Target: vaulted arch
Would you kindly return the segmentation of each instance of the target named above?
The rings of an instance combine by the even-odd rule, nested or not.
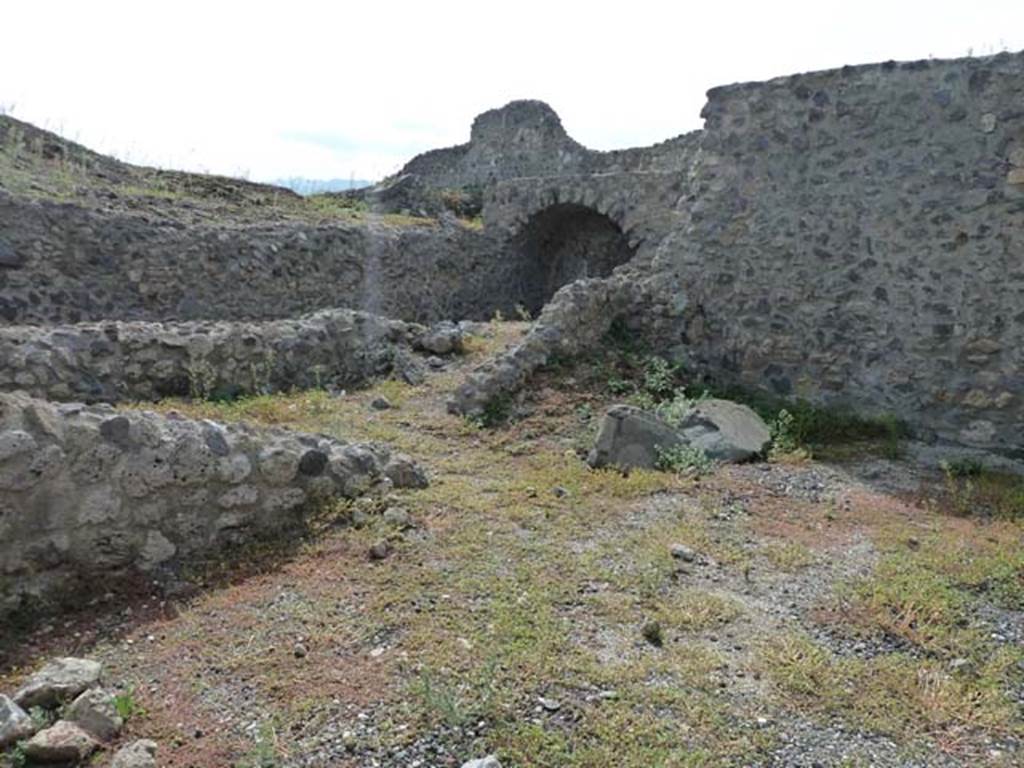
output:
[[[630,260],[635,252],[619,225],[607,214],[576,202],[555,202],[530,216],[513,240],[513,250],[517,263],[517,284],[514,289],[524,307],[535,315],[560,287],[580,278],[609,276],[614,268]]]

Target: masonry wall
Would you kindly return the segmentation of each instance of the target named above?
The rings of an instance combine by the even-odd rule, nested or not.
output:
[[[418,322],[431,322],[442,319],[487,319],[498,309],[510,313],[517,300],[495,288],[506,284],[500,246],[490,235],[455,223],[394,226],[375,218],[364,223],[312,225],[295,222],[187,226],[146,216],[103,213],[74,205],[20,199],[0,191],[0,323],[63,323],[105,319],[174,320],[277,319],[333,307],[347,307]]]
[[[1021,54],[990,58],[862,66],[711,90],[705,111],[706,125],[688,193],[680,210],[684,220],[659,247],[651,272],[661,300],[648,318],[665,343],[705,374],[790,396],[851,405],[862,410],[896,414],[927,435],[1019,454],[1024,451],[1024,58]]]
[[[392,486],[424,486],[427,478],[407,457],[390,453],[384,446],[348,444],[321,436],[216,423],[143,412],[118,412],[108,406],[58,405],[21,394],[0,394],[0,628],[7,613],[35,608],[95,583],[106,584],[115,575],[170,567],[253,537],[281,534],[299,526],[310,503],[328,496],[354,497],[386,493]]]
[[[461,332],[451,324],[430,328],[350,310],[327,310],[293,319],[274,321],[201,321],[170,323],[109,321],[55,326],[0,326],[0,391],[20,390],[38,397],[62,401],[109,402],[152,400],[174,396],[221,398],[309,388],[339,389],[361,384],[376,376],[392,374],[414,381],[421,377],[424,364],[417,360],[416,352],[430,353],[461,348]]]

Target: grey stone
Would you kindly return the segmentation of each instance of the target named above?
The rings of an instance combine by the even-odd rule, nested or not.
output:
[[[369,555],[372,560],[381,560],[385,559],[391,554],[392,548],[390,544],[387,540],[380,540],[371,545],[369,551]]]
[[[25,756],[32,762],[46,764],[76,764],[84,760],[99,747],[98,742],[88,733],[77,725],[66,720],[59,720],[53,725],[37,733],[23,745]]]
[[[79,695],[69,706],[64,713],[64,718],[76,724],[99,741],[108,741],[114,738],[121,730],[124,724],[123,720],[118,714],[113,696],[103,688],[92,688]]]
[[[384,468],[384,473],[392,482],[396,488],[407,488],[422,489],[429,486],[429,481],[424,470],[415,463],[408,455],[397,453],[390,457]]]
[[[109,768],[157,768],[156,755],[158,748],[157,743],[151,740],[139,740],[122,747],[114,756]]]
[[[382,396],[377,396],[370,403],[372,409],[380,411],[392,408],[391,402],[386,398]]]
[[[445,355],[463,350],[463,338],[461,329],[453,323],[439,323],[422,335],[418,341],[418,346],[427,351],[439,355]]]
[[[744,461],[762,454],[770,444],[772,434],[767,424],[748,406],[721,399],[709,399],[698,402],[676,427],[687,444],[704,452],[710,459],[729,462]]]
[[[25,264],[26,259],[22,256],[4,239],[0,239],[0,268],[17,269]]]
[[[36,706],[52,707],[76,697],[88,688],[99,683],[102,667],[98,661],[71,657],[53,659],[30,677],[26,684],[14,694],[13,701],[26,710]]]
[[[618,405],[609,409],[601,424],[594,448],[588,458],[589,465],[596,468],[611,466],[621,468],[653,468],[657,465],[660,451],[668,450],[683,443],[683,439],[677,430],[656,416],[634,406]]]
[[[33,720],[26,712],[6,695],[0,694],[0,750],[16,742],[32,736],[36,730]]]
[[[388,507],[383,514],[383,519],[385,523],[389,524],[402,529],[410,527],[412,524],[411,518],[408,511],[400,507]]]
[[[673,558],[687,562],[692,562],[696,560],[697,554],[695,551],[686,545],[677,543],[672,545],[670,552]]]

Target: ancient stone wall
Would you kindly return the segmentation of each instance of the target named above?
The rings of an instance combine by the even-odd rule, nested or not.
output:
[[[707,120],[679,227],[660,245],[650,271],[665,313],[678,311],[677,336],[664,335],[666,347],[685,343],[687,362],[712,376],[790,396],[851,405],[859,410],[897,414],[924,434],[1013,453],[1024,445],[1024,54],[988,58],[851,67],[711,90],[703,115]]]
[[[194,226],[122,213],[104,213],[74,205],[17,198],[0,190],[0,323],[63,323],[105,319],[178,320],[276,319],[334,307],[348,307],[419,322],[447,319],[487,319],[498,309],[510,314],[517,300],[495,288],[506,284],[501,248],[491,235],[453,223],[394,226],[379,220],[352,223],[308,224],[293,222],[233,225],[212,223]]]
[[[407,458],[375,445],[347,444],[323,437],[278,430],[264,430],[134,411],[118,412],[109,406],[57,405],[20,394],[0,394],[0,616],[41,604],[96,579],[105,584],[118,573],[167,567],[252,537],[279,533],[299,525],[310,502],[325,496],[355,497],[386,492],[393,485],[426,483],[425,477]]]
[[[469,143],[421,154],[406,164],[397,176],[414,175],[431,187],[446,189],[487,186],[510,179],[587,174],[682,170],[688,166],[695,134],[683,135],[652,146],[605,152],[588,149],[571,138],[565,131],[557,114],[547,104],[537,101],[514,101],[500,108],[484,112],[474,120]]]
[[[329,310],[294,319],[262,322],[188,322],[184,323],[106,322],[53,326],[0,326],[0,391],[22,390],[39,397],[62,401],[113,402],[184,396],[220,398],[310,388],[338,389],[359,384],[373,377],[391,373],[413,379],[422,365],[414,356],[414,350],[429,353],[451,351],[461,346],[461,332],[452,324],[430,328],[349,310]]]

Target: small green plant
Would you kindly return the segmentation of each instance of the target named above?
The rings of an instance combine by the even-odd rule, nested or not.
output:
[[[771,444],[771,453],[776,454],[791,454],[801,449],[801,443],[796,431],[794,416],[786,409],[781,409],[770,424]]]
[[[703,475],[708,473],[714,468],[714,463],[702,449],[687,445],[679,445],[666,449],[657,447],[657,466],[660,470],[675,472],[679,474]]]
[[[236,768],[278,768],[280,764],[278,752],[278,740],[276,730],[271,722],[265,721],[260,726],[255,738],[255,743],[251,750],[236,764]]]
[[[524,305],[517,303],[515,306],[515,310],[516,314],[521,321],[528,322],[533,320],[532,316],[530,312]]]
[[[40,706],[34,706],[29,709],[28,713],[36,728],[40,730],[50,726],[56,720],[56,716],[55,712],[46,709]]]
[[[676,379],[679,369],[678,365],[671,364],[660,356],[651,356],[645,361],[643,373],[643,389],[654,398],[662,398],[674,395]]]
[[[146,712],[140,703],[136,700],[133,686],[125,691],[115,695],[113,701],[115,709],[119,717],[126,722],[133,718],[145,716]]]
[[[607,386],[611,394],[616,395],[624,395],[632,392],[636,389],[632,381],[614,376],[608,379]]]
[[[512,398],[506,394],[495,396],[486,402],[480,414],[471,419],[476,425],[482,428],[493,428],[501,425],[508,421],[511,415],[512,407]]]
[[[23,742],[15,744],[10,753],[10,764],[11,768],[25,768],[28,764],[28,759]]]
[[[941,466],[946,476],[955,479],[981,476],[985,468],[983,463],[979,458],[967,456],[948,461],[942,462]]]
[[[663,420],[673,426],[679,427],[695,407],[702,401],[708,398],[706,390],[694,398],[689,397],[682,388],[675,390],[672,398],[655,404],[652,410]]]

